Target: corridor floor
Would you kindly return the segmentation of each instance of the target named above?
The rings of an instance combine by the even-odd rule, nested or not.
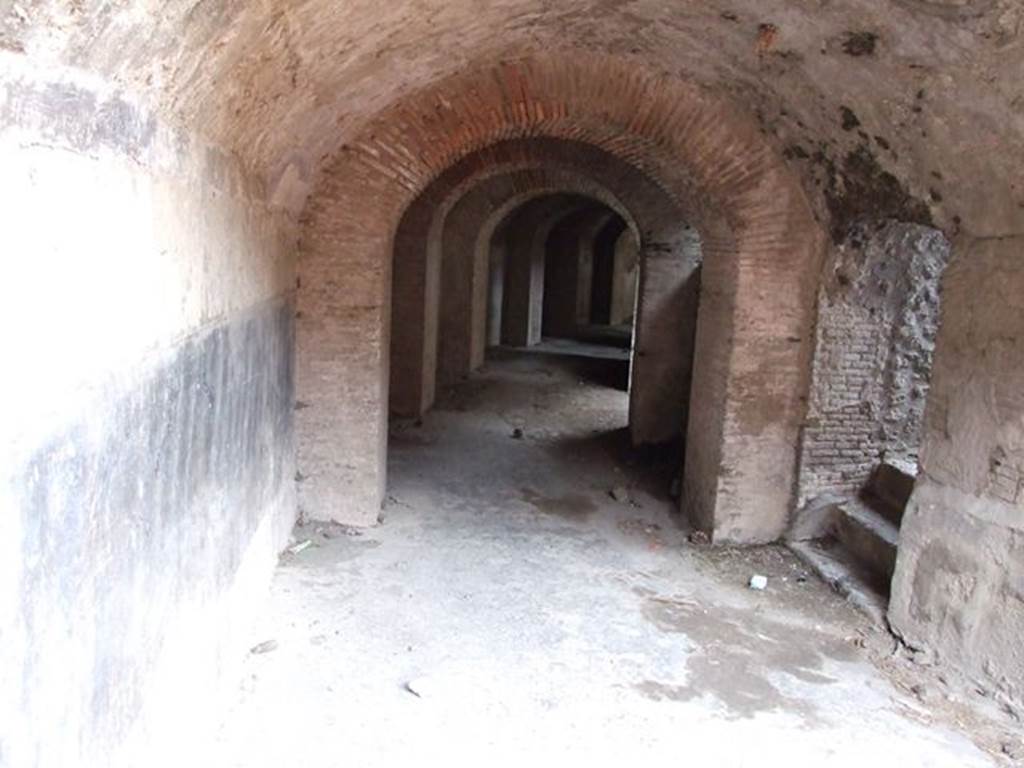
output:
[[[527,761],[662,766],[988,766],[1000,764],[933,713],[869,658],[884,637],[779,547],[726,551],[690,543],[667,495],[672,479],[665,466],[650,468],[625,447],[625,392],[607,386],[621,377],[606,361],[507,352],[448,393],[422,423],[392,425],[388,502],[380,526],[360,532],[320,523],[297,527],[294,538],[313,545],[282,558],[267,609],[254,633],[244,681],[220,731],[217,765],[242,767],[507,764]],[[769,577],[763,593],[746,586],[753,572]]]

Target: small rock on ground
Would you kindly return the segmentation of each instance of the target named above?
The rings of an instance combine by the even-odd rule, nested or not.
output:
[[[619,502],[625,502],[629,501],[629,494],[627,489],[621,486],[617,486],[609,490],[609,496]]]

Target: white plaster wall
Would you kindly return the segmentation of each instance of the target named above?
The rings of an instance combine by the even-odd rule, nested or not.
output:
[[[167,559],[138,559],[147,530],[164,531],[170,524],[142,489],[153,484],[143,460],[159,449],[151,439],[172,433],[159,403],[138,422],[122,424],[124,452],[110,468],[89,455],[110,450],[111,417],[118,402],[141,403],[154,391],[177,392],[184,417],[175,438],[182,446],[198,444],[192,429],[207,428],[227,441],[249,435],[248,413],[269,413],[270,404],[246,402],[245,387],[236,406],[205,414],[196,381],[176,380],[183,354],[212,349],[214,369],[231,370],[234,382],[290,377],[290,371],[267,371],[244,359],[248,317],[287,312],[294,286],[291,223],[268,208],[261,187],[238,161],[171,127],[103,82],[71,69],[42,69],[15,57],[0,56],[0,202],[3,254],[0,288],[0,347],[5,352],[0,387],[0,694],[0,766],[118,766],[193,764],[225,681],[234,682],[245,626],[261,598],[295,513],[290,426],[279,441],[254,448],[288,481],[269,484],[249,510],[232,506],[248,492],[229,476],[205,487],[189,487],[190,457],[155,470],[172,476],[163,486],[182,488],[182,499],[165,507],[191,520],[188,534],[155,542]],[[86,474],[56,472],[41,482],[32,462],[56,449],[60,465],[88,468]],[[291,366],[286,325],[283,338],[270,339],[271,361]],[[54,520],[67,510],[66,525],[35,531],[36,500]],[[113,593],[124,625],[105,627],[102,618]],[[103,667],[116,655],[118,671],[138,660],[130,675],[104,679]],[[124,488],[126,500],[135,482],[140,503],[116,505],[112,488]],[[177,583],[175,591],[164,595],[139,589],[145,583]],[[100,712],[89,701],[102,682],[107,703]],[[229,327],[240,329],[223,336],[234,348],[224,349],[212,334]],[[106,635],[122,638],[122,648],[106,647]],[[65,566],[82,579],[66,586]],[[73,509],[86,512],[88,520],[71,519]],[[40,584],[39,561],[49,568]]]
[[[73,69],[38,71],[19,58],[0,55],[0,165],[0,209],[3,213],[4,278],[0,283],[0,325],[6,357],[28,375],[0,377],[0,421],[12,435],[29,440],[78,411],[88,399],[88,384],[136,362],[147,353],[294,287],[294,233],[288,216],[273,212],[263,200],[261,185],[230,157],[166,125],[104,83]],[[145,123],[143,129],[119,128],[98,127],[114,109],[131,113],[131,120]]]

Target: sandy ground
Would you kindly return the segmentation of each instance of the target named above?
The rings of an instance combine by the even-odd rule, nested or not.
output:
[[[309,547],[283,556],[266,612],[253,632],[244,681],[225,720],[211,765],[244,767],[508,764],[525,760],[646,766],[988,766],[1009,764],[967,738],[973,722],[928,699],[934,683],[914,677],[913,664],[890,655],[894,642],[813,577],[782,547],[722,551],[690,542],[668,496],[674,463],[668,455],[636,456],[625,445],[625,393],[607,386],[623,377],[614,362],[506,353],[454,390],[419,424],[392,424],[389,495],[381,526],[360,532],[329,524],[300,525],[294,536]],[[766,591],[751,591],[746,583],[754,572],[769,577]]]

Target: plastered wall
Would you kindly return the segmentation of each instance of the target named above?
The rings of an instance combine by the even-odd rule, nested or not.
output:
[[[942,317],[934,365],[931,396],[927,404],[919,479],[904,517],[889,614],[891,626],[907,643],[936,657],[941,664],[962,671],[981,690],[1019,712],[1024,711],[1024,515],[1024,263],[1021,259],[1024,238],[1017,236],[962,239],[955,244],[957,255],[944,278]]]
[[[268,211],[261,187],[234,159],[170,127],[145,108],[104,83],[75,71],[12,68],[0,85],[0,207],[3,211],[4,275],[0,285],[0,327],[5,359],[0,395],[0,467],[0,691],[0,764],[12,766],[133,766],[182,757],[209,725],[209,712],[244,652],[240,639],[293,519],[293,265],[288,221]]]

